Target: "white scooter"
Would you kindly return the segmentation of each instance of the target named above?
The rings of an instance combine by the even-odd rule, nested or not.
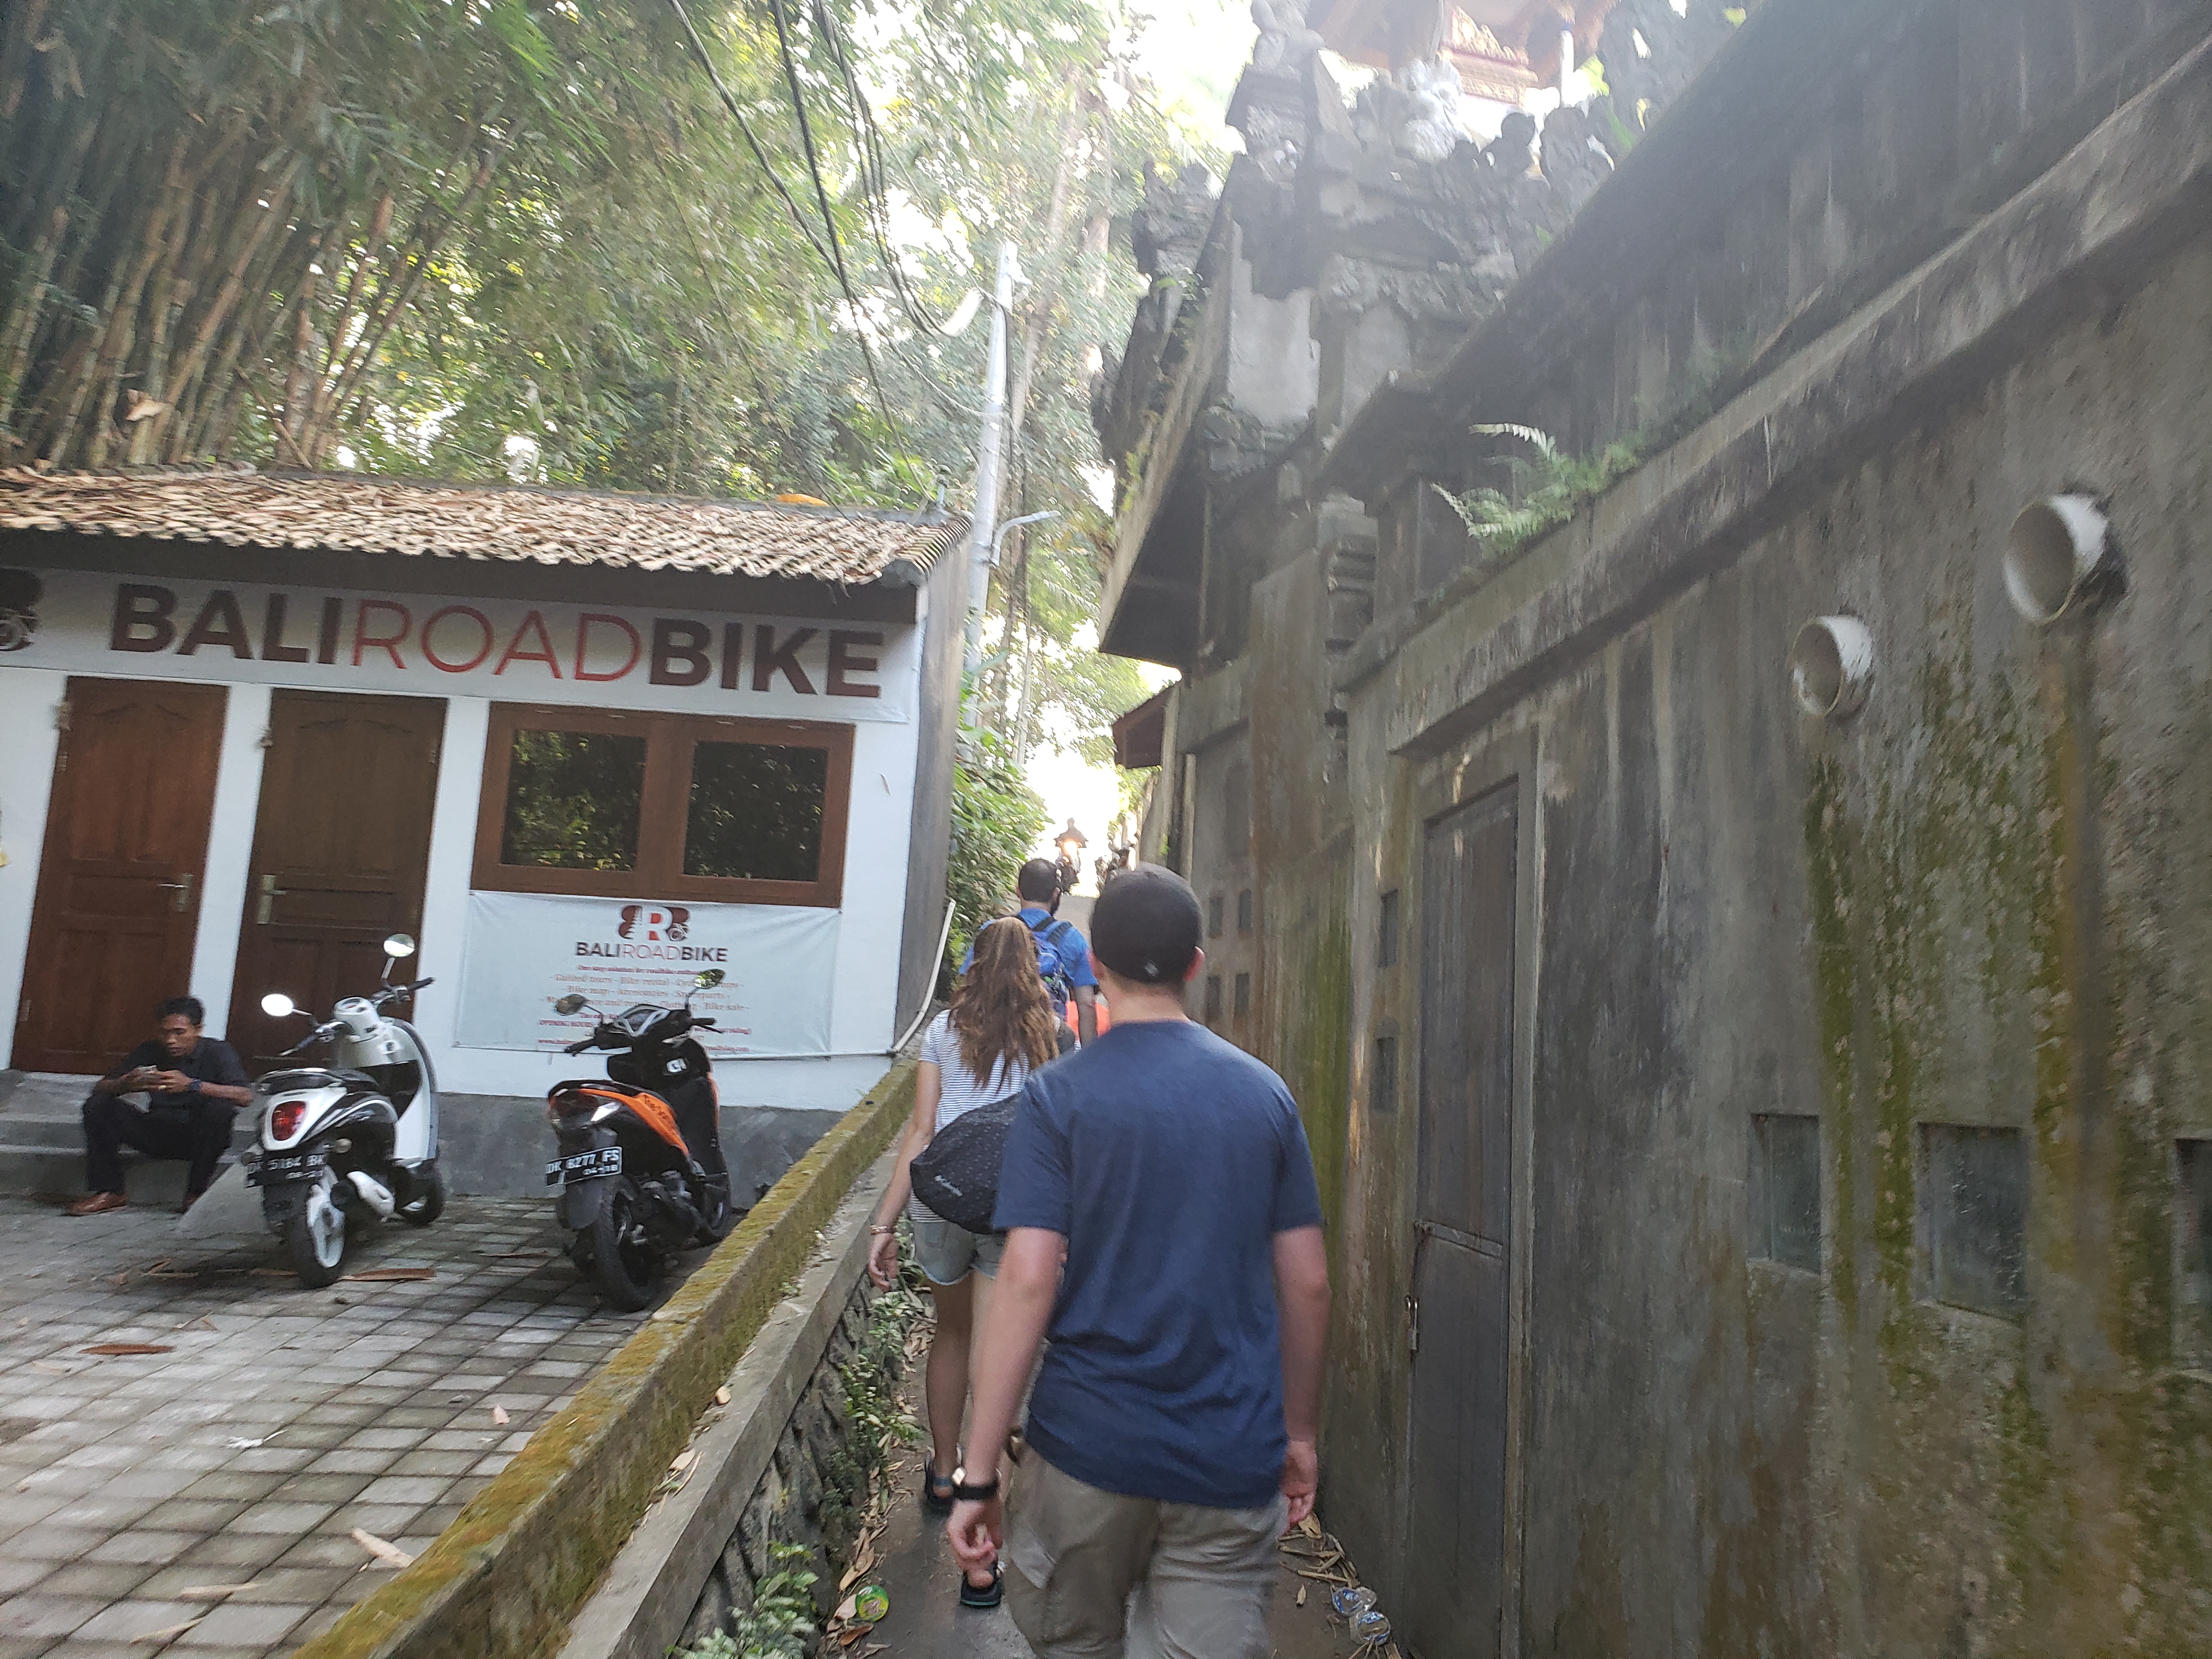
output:
[[[393,967],[417,948],[412,937],[396,933],[385,940],[385,982],[372,998],[345,998],[288,1055],[329,1042],[331,1065],[270,1072],[253,1085],[263,1100],[257,1145],[242,1154],[249,1183],[262,1188],[264,1221],[283,1242],[291,1266],[304,1285],[325,1287],[340,1275],[349,1220],[365,1224],[395,1215],[415,1226],[427,1226],[442,1212],[447,1194],[438,1164],[438,1105],[434,1077],[421,1039],[410,1024],[386,1012],[434,981],[390,984]],[[279,992],[263,998],[263,1012],[278,1019],[305,1012]]]

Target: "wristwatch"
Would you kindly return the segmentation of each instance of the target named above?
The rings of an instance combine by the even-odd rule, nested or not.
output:
[[[188,1080],[188,1092],[198,1094],[202,1092],[202,1080],[195,1078]]]
[[[973,1485],[967,1484],[964,1466],[954,1469],[952,1475],[952,1496],[956,1502],[977,1502],[988,1500],[997,1496],[1000,1491],[1000,1482],[995,1474],[987,1482]]]

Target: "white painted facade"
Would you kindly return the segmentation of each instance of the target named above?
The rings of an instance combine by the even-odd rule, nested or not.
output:
[[[0,1007],[20,1005],[59,732],[58,715],[70,673],[225,684],[227,702],[190,985],[178,987],[205,1002],[210,1034],[224,1034],[246,907],[272,691],[281,685],[321,690],[372,690],[334,680],[319,666],[242,660],[234,678],[214,660],[110,650],[106,619],[49,615],[40,623],[40,645],[0,667]],[[843,705],[819,696],[773,707],[700,709],[674,696],[629,685],[605,697],[604,706],[803,717],[854,729],[851,786],[825,1054],[799,1059],[750,1058],[718,1063],[718,1082],[726,1104],[843,1109],[882,1074],[895,1024],[921,723],[916,717],[930,592],[922,589],[914,624],[816,623],[819,629],[863,628],[885,636],[878,666],[868,672],[882,695]],[[580,1064],[557,1054],[464,1047],[454,1038],[489,715],[495,701],[545,702],[544,687],[518,685],[502,699],[478,694],[478,675],[462,695],[447,695],[424,894],[418,974],[439,981],[421,997],[416,1017],[447,1091],[530,1096]],[[555,695],[582,708],[596,705],[583,686],[562,685]],[[0,1032],[0,1062],[12,1063],[13,1022]],[[389,690],[435,696],[444,686],[417,682]],[[33,655],[51,656],[57,666],[32,666]]]

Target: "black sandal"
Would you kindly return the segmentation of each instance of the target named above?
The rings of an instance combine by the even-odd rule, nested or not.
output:
[[[952,1494],[955,1484],[951,1476],[940,1477],[934,1472],[933,1461],[926,1459],[922,1500],[926,1512],[935,1516],[949,1516],[956,1504]]]
[[[983,1610],[999,1607],[1003,1599],[1003,1565],[994,1562],[990,1585],[979,1589],[972,1584],[965,1572],[962,1572],[959,1605],[964,1607]]]

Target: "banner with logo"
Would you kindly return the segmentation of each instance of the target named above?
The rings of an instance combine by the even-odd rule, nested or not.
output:
[[[719,1027],[699,1038],[714,1058],[819,1056],[828,1053],[839,912],[822,908],[652,903],[637,901],[479,891],[469,896],[456,1041],[460,1047],[550,1051],[589,1035],[594,1023],[588,1012],[566,1018],[553,1012],[556,1000],[575,992],[609,1016],[637,1003],[680,1006],[702,969],[720,969],[725,982],[693,996],[694,1012],[715,1018]]]

